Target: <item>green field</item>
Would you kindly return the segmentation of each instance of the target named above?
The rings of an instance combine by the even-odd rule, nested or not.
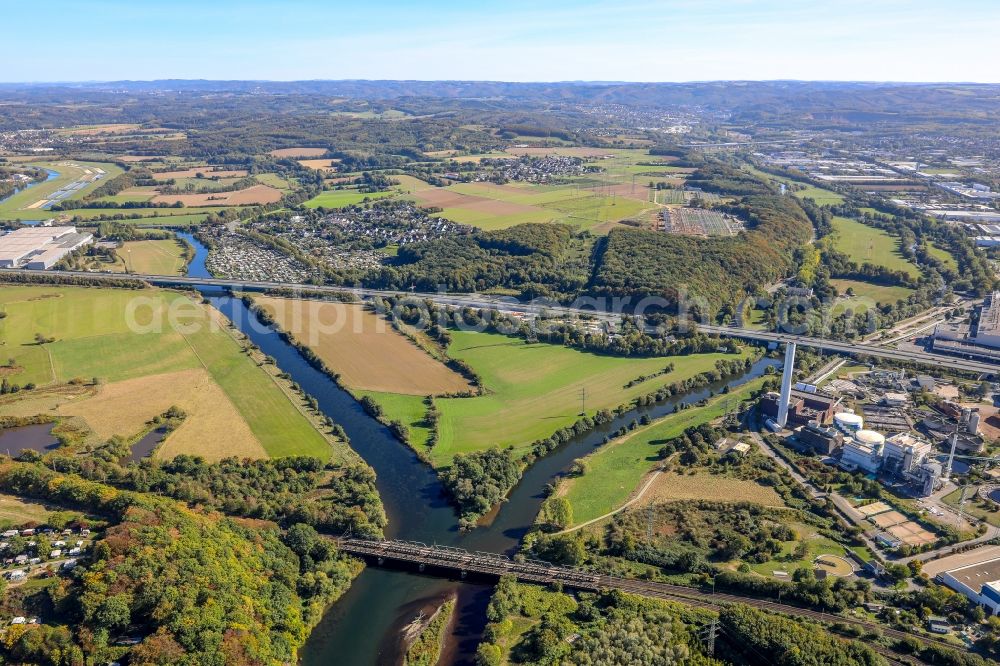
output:
[[[101,168],[107,173],[103,178],[86,186],[73,195],[69,200],[79,199],[123,172],[122,168],[110,163],[83,162],[75,160],[59,161],[35,161],[25,163],[26,165],[45,168],[58,172],[58,176],[51,180],[40,183],[22,191],[0,202],[0,219],[12,220],[17,219],[32,220],[53,218],[57,213],[45,209],[28,207],[81,178],[87,168]]]
[[[581,230],[606,230],[607,226],[619,220],[634,218],[655,206],[651,203],[623,196],[606,196],[595,190],[589,188],[592,182],[555,185],[536,185],[524,183],[514,183],[501,187],[492,186],[487,183],[459,183],[444,189],[471,196],[535,208],[512,214],[492,213],[481,210],[471,210],[460,206],[447,208],[440,215],[454,221],[471,224],[487,229],[497,229],[523,222],[559,222],[569,224]],[[637,191],[643,190],[637,185]]]
[[[409,443],[420,450],[425,446],[431,434],[431,430],[423,424],[427,409],[422,396],[383,392],[369,391],[355,391],[354,393],[358,399],[365,396],[371,397],[382,407],[385,418],[391,421],[399,421],[408,427],[409,433]]]
[[[612,408],[659,388],[713,369],[717,360],[732,357],[725,354],[715,354],[635,359],[596,355],[557,345],[533,343],[497,334],[454,331],[448,354],[468,363],[480,376],[487,390],[485,395],[469,398],[443,398],[436,401],[440,414],[437,445],[429,452],[434,466],[446,466],[455,454],[511,445],[521,454],[536,440],[549,437],[555,431],[577,421],[581,408],[581,390],[586,389],[586,410],[591,415],[599,409]],[[631,380],[663,369],[669,362],[674,364],[675,370],[625,389],[624,385]]]
[[[183,275],[186,269],[187,261],[183,256],[185,249],[184,244],[175,238],[165,240],[143,240],[126,242],[117,252],[120,262],[110,270],[116,271],[120,270],[135,273],[155,275]]]
[[[870,263],[886,267],[891,270],[905,272],[914,277],[919,277],[920,269],[904,257],[899,251],[899,239],[882,230],[851,219],[835,216],[832,221],[833,231],[830,238],[833,248],[847,255],[858,264]]]
[[[765,380],[757,379],[743,385],[728,394],[715,396],[706,406],[683,410],[665,417],[618,440],[605,445],[586,457],[587,473],[570,481],[565,496],[572,506],[574,523],[578,524],[601,516],[621,506],[637,488],[645,475],[649,473],[658,459],[658,451],[665,440],[679,436],[685,429],[711,421],[736,408],[741,400],[760,387]]]
[[[958,264],[954,256],[947,250],[938,246],[932,242],[928,242],[928,254],[932,257],[940,261],[948,268],[955,271],[958,271]]]
[[[794,196],[800,199],[810,198],[814,200],[817,205],[836,205],[845,202],[845,197],[834,191],[814,186],[808,183],[774,175],[749,166],[743,168],[768,182],[773,181],[783,183],[787,186]],[[804,189],[792,191],[794,187],[804,187]]]
[[[898,300],[907,298],[914,291],[906,287],[880,285],[862,281],[843,279],[831,279],[830,283],[837,289],[840,295],[844,296],[849,288],[853,289],[856,298],[844,302],[855,303],[849,306],[855,309],[868,300],[878,303],[894,303]]]
[[[339,208],[354,205],[361,203],[366,199],[374,200],[394,196],[396,192],[390,191],[371,193],[364,193],[354,190],[347,189],[343,190],[328,190],[305,202],[305,206],[309,208],[317,208],[321,207],[330,208]]]
[[[317,455],[328,459],[332,449],[270,377],[242,349],[223,326],[210,326],[218,315],[180,293],[167,291],[5,285],[0,291],[0,308],[8,315],[0,320],[0,356],[14,359],[18,370],[10,376],[10,382],[43,384],[96,377],[106,383],[183,370],[203,368],[208,371],[270,455]],[[55,340],[40,346],[35,341],[36,332]],[[170,311],[182,326],[170,326]],[[154,325],[159,317],[163,326]]]
[[[809,198],[814,200],[817,205],[837,205],[843,203],[846,198],[838,193],[830,190],[819,188],[808,184],[804,189],[794,191],[793,195],[800,199],[804,199]]]

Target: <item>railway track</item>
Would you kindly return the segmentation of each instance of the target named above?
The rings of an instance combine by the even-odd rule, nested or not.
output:
[[[519,581],[550,585],[556,583],[576,589],[594,592],[616,589],[632,594],[672,601],[707,610],[719,611],[731,605],[740,604],[775,613],[807,619],[829,625],[837,623],[854,626],[870,633],[876,633],[899,640],[915,638],[923,643],[953,650],[964,649],[933,637],[919,636],[886,626],[783,603],[735,594],[703,590],[685,586],[605,575],[533,560],[516,560],[494,553],[467,551],[459,548],[424,544],[420,542],[342,538],[337,541],[339,548],[345,552],[375,559],[379,565],[386,560],[416,564],[422,572],[430,568],[459,573],[463,577],[468,573],[499,577],[513,574]],[[894,663],[903,664],[922,664],[918,658],[906,656],[907,662],[887,648],[868,642],[869,646]]]

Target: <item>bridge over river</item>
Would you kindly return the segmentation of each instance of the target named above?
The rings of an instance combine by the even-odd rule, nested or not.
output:
[[[830,624],[837,623],[856,626],[864,631],[899,639],[915,638],[925,643],[953,650],[962,649],[951,643],[894,629],[887,626],[801,607],[735,594],[723,593],[684,586],[606,575],[529,559],[516,559],[493,553],[478,551],[474,552],[454,547],[399,540],[376,540],[353,538],[336,539],[339,550],[364,558],[371,563],[382,565],[388,562],[413,564],[422,573],[464,577],[469,574],[493,577],[513,576],[519,581],[545,585],[560,584],[565,587],[590,592],[599,592],[615,589],[629,593],[717,611],[734,604],[742,604],[764,610]],[[897,664],[895,653],[868,642],[870,646]]]

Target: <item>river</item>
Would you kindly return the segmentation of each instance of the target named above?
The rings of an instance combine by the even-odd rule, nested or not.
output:
[[[59,176],[59,173],[53,170],[45,168],[44,170],[47,172],[47,178],[42,181],[33,181],[22,187],[15,189],[12,193],[5,197],[0,198],[0,203],[41,183],[50,181]],[[37,224],[37,221],[25,221],[26,224]]]
[[[545,485],[569,467],[574,460],[601,445],[607,435],[645,414],[654,419],[672,412],[679,403],[695,403],[728,384],[731,388],[762,375],[776,360],[760,360],[744,375],[659,404],[637,409],[593,431],[574,438],[527,469],[521,481],[487,526],[465,533],[458,530],[456,513],[448,502],[434,472],[384,427],[366,414],[357,402],[331,379],[307,363],[296,350],[271,330],[262,327],[240,299],[207,289],[203,294],[306,392],[316,398],[322,412],[344,427],[354,448],[377,473],[377,486],[389,520],[385,536],[493,552],[513,552],[531,525],[545,496]],[[313,632],[301,653],[302,666],[337,664],[396,664],[400,658],[400,630],[422,610],[426,611],[450,594],[457,594],[456,620],[447,651],[449,664],[470,664],[485,623],[485,609],[492,587],[367,566],[348,591],[327,613]],[[187,232],[178,234],[197,249],[187,275],[207,278],[205,248]]]

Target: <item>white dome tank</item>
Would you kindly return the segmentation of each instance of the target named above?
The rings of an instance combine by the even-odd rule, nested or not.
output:
[[[853,433],[862,429],[863,425],[863,418],[857,414],[845,412],[841,412],[834,415],[834,424],[837,428],[846,433]]]
[[[878,432],[871,430],[865,430],[861,429],[854,433],[854,437],[857,441],[875,448],[879,448],[883,446],[885,442],[885,436]]]

